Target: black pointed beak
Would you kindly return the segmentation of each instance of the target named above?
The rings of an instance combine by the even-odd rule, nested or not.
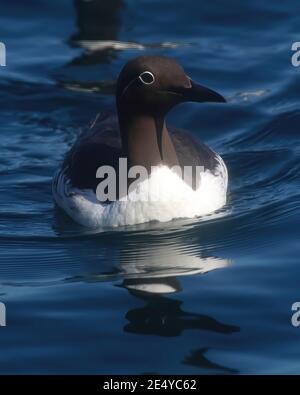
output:
[[[216,102],[225,103],[226,101],[224,97],[218,93],[204,86],[197,84],[191,80],[190,79],[191,86],[186,88],[182,88],[174,89],[174,93],[178,94],[182,97],[182,101],[201,102]]]

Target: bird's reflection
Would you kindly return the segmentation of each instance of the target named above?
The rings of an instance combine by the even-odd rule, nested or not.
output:
[[[119,33],[121,23],[120,12],[123,6],[123,0],[112,0],[108,1],[98,0],[89,1],[83,0],[74,0],[74,4],[76,15],[77,32],[70,38],[70,45],[84,47],[85,44],[96,42],[112,42],[116,41]],[[72,61],[72,64],[80,65],[93,64],[98,64],[110,61],[117,55],[113,48],[107,47],[97,51],[88,51]]]
[[[193,245],[189,236],[182,233],[173,237],[159,233],[154,237],[146,237],[144,241],[138,242],[130,243],[123,247],[119,256],[119,268],[125,280],[123,286],[129,289],[143,291],[152,294],[162,294],[174,292],[181,290],[179,284],[175,286],[175,283],[170,283],[169,278],[171,278],[195,274],[203,274],[216,269],[225,267],[230,264],[230,260],[207,256],[199,245]]]
[[[78,32],[73,35],[72,39],[73,41],[86,40],[116,40],[120,27],[121,22],[119,13],[123,6],[123,0],[108,0],[110,1],[96,0],[91,1],[83,0],[74,0],[74,5],[76,13]]]
[[[131,294],[145,302],[145,307],[133,309],[127,312],[126,319],[130,322],[123,328],[127,332],[152,335],[167,336],[180,336],[184,330],[206,330],[224,334],[229,334],[240,330],[236,326],[224,324],[206,315],[199,314],[195,313],[187,312],[182,309],[182,301],[165,297],[165,296],[142,291],[134,291],[130,290]],[[166,286],[173,289],[178,288],[179,284],[175,278],[169,278],[164,280]]]
[[[230,323],[221,322],[215,318],[197,311],[189,311],[184,309],[184,296],[180,299],[180,293],[189,281],[183,281],[184,278],[198,276],[227,267],[231,262],[227,259],[209,256],[211,249],[206,251],[199,240],[202,233],[198,223],[193,222],[183,227],[173,224],[161,224],[159,228],[155,227],[151,230],[151,224],[146,225],[138,231],[117,231],[101,235],[96,235],[88,242],[90,256],[94,256],[94,260],[89,260],[90,274],[74,277],[67,281],[85,281],[89,282],[106,281],[118,281],[117,286],[127,290],[132,297],[138,301],[137,305],[125,312],[126,323],[123,328],[124,332],[143,336],[178,337],[183,336],[187,331],[199,332],[199,340],[205,342],[210,334],[226,336],[238,332],[240,328]],[[231,373],[235,371],[210,361],[201,347],[197,350],[193,342],[191,354],[183,359],[182,363],[209,369],[217,369]],[[96,268],[102,268],[100,273],[95,273]],[[201,287],[198,294],[201,299]],[[83,256],[79,261],[85,261]],[[93,255],[91,248],[95,249]],[[86,262],[84,270],[88,267]]]
[[[125,251],[122,264],[125,278],[120,286],[126,288],[131,295],[144,302],[144,306],[129,310],[126,314],[127,323],[123,331],[136,334],[169,337],[181,336],[187,330],[199,331],[207,331],[225,335],[233,334],[241,329],[237,326],[223,323],[207,315],[185,311],[183,307],[183,302],[177,298],[171,298],[166,295],[181,292],[180,277],[189,275],[205,273],[229,265],[229,260],[212,257],[202,257],[197,254],[194,255],[184,249],[177,243],[176,248],[168,248],[164,243],[157,245],[153,249],[148,246],[139,254],[133,254],[129,263],[127,258],[131,255],[130,249]],[[208,348],[202,348],[192,352],[183,359],[182,363],[200,368],[229,373],[237,373],[237,371],[209,360],[206,354]]]

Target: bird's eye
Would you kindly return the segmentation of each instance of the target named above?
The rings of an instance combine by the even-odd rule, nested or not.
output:
[[[155,78],[153,74],[149,71],[142,72],[139,76],[140,81],[144,84],[149,85],[154,83],[155,82]]]

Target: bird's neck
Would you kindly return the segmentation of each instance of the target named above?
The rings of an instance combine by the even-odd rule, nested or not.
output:
[[[149,171],[151,170],[151,166],[165,165],[172,167],[180,164],[179,163],[174,146],[166,126],[164,115],[155,116],[147,114],[135,114],[132,116],[125,114],[119,113],[119,118],[122,141],[123,151],[128,158],[129,166],[143,166]]]

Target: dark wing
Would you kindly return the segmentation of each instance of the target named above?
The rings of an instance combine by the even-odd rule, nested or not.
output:
[[[97,169],[101,166],[112,166],[118,174],[119,160],[120,157],[126,157],[122,150],[121,141],[117,116],[115,111],[111,111],[102,115],[98,115],[92,125],[83,132],[66,156],[63,165],[62,169],[66,175],[70,180],[72,185],[80,189],[92,189],[95,191],[100,180],[96,178]],[[208,169],[213,172],[218,164],[217,156],[208,146],[197,140],[189,133],[179,129],[169,128],[170,133],[179,161],[181,167],[186,166],[203,166],[205,170]]]
[[[96,177],[97,169],[101,166],[106,165],[118,169],[119,158],[122,157],[121,142],[118,123],[115,113],[108,113],[100,116],[98,115],[92,125],[83,132],[71,149],[67,154],[63,163],[63,170],[73,186],[82,189],[92,189],[95,191],[99,181]]]
[[[186,166],[203,166],[205,170],[209,170],[213,172],[219,164],[217,154],[206,145],[197,139],[194,138],[189,132],[182,130],[174,128],[169,128],[169,130],[177,155],[179,162],[181,167]]]

